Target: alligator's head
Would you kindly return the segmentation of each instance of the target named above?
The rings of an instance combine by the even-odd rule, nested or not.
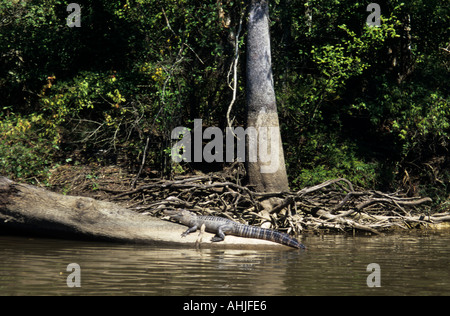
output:
[[[165,209],[164,214],[169,216],[170,218],[175,220],[181,223],[188,223],[191,218],[192,218],[193,214],[190,212],[184,209],[178,208],[180,209],[174,210],[166,210]]]

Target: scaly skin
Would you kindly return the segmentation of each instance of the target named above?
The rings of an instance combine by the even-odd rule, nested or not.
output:
[[[226,234],[243,237],[262,239],[271,241],[299,249],[306,249],[306,247],[297,240],[287,234],[273,230],[237,223],[231,220],[224,218],[212,216],[200,216],[183,209],[179,209],[175,211],[166,211],[164,213],[180,223],[189,227],[181,236],[184,237],[200,228],[203,225],[205,225],[205,230],[216,234],[212,239],[213,242],[223,241]]]

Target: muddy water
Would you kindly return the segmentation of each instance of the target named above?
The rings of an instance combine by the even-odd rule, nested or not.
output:
[[[4,236],[0,236],[0,295],[224,295],[450,295],[450,234],[444,235],[368,237],[345,237],[341,236],[307,237],[302,240],[309,248],[305,251],[283,251],[222,250],[173,248],[148,246]],[[67,271],[67,266],[72,263],[78,264],[80,269]],[[367,266],[374,263],[380,268],[367,271]],[[68,287],[68,279],[70,285],[78,285],[81,287]]]

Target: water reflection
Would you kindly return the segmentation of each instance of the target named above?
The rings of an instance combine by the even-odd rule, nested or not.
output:
[[[136,245],[68,241],[0,236],[0,295],[212,295],[410,295],[427,294],[450,295],[450,270],[447,265],[450,252],[450,236],[433,236],[344,237],[340,236],[308,237],[303,240],[308,246],[308,251],[270,251],[163,248]],[[67,288],[66,280],[69,273],[65,269],[69,263],[78,263],[81,268],[81,288]],[[381,268],[381,288],[371,288],[367,286],[366,279],[369,274],[366,270],[369,263],[378,263]]]

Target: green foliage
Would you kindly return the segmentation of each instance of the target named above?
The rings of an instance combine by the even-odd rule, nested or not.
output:
[[[52,162],[51,158],[58,148],[58,141],[52,141],[39,123],[40,117],[33,115],[29,117],[23,117],[19,115],[11,115],[0,122],[0,165],[1,175],[28,181],[35,182],[40,180],[45,182]]]
[[[402,141],[404,154],[406,156],[413,152],[417,155],[426,146],[439,146],[445,149],[450,140],[450,104],[449,100],[444,98],[437,93],[433,93],[423,96],[417,96],[417,91],[410,91],[409,94],[402,95],[402,104],[407,105],[402,107],[397,119],[392,124],[393,130]],[[429,147],[428,150],[433,155]]]
[[[303,158],[307,161],[303,163],[303,167],[292,180],[292,184],[297,188],[314,185],[325,181],[331,178],[344,177],[356,185],[367,187],[373,187],[377,186],[379,179],[377,172],[381,166],[376,161],[366,162],[357,156],[355,145],[351,143],[341,143],[337,140],[330,139],[328,135],[322,134],[316,134],[314,138],[303,147],[304,153],[315,153],[308,157]]]
[[[450,91],[444,83],[448,74],[447,60],[438,54],[437,41],[442,48],[450,43],[442,36],[449,31],[444,25],[449,22],[448,9],[443,9],[443,1],[424,2],[415,0],[404,4],[399,1],[381,2],[382,14],[380,27],[365,26],[367,2],[331,1],[305,1],[304,7],[291,3],[280,4],[271,17],[280,23],[274,25],[275,34],[283,34],[283,39],[275,44],[274,59],[281,62],[275,63],[275,80],[283,132],[289,175],[297,188],[313,184],[331,177],[344,176],[363,186],[381,187],[385,189],[396,189],[406,169],[411,173],[411,161],[420,166],[449,151],[448,100]],[[434,14],[438,15],[439,25],[435,23],[433,29],[437,32],[432,36],[428,36],[429,19]],[[424,168],[415,169],[415,177],[422,177]]]
[[[0,161],[2,173],[24,179],[44,179],[50,167],[69,158],[75,164],[79,158],[74,152],[81,152],[87,161],[100,151],[113,154],[132,170],[140,166],[145,146],[148,138],[147,164],[153,169],[181,172],[190,168],[170,165],[171,131],[176,126],[191,127],[193,119],[200,118],[209,126],[226,127],[226,113],[232,94],[229,72],[234,55],[234,37],[245,5],[245,1],[139,0],[105,1],[81,0],[81,28],[67,28],[67,3],[59,0],[0,1]],[[449,56],[440,49],[449,46],[450,8],[445,0],[379,1],[382,15],[380,27],[367,27],[367,1],[322,0],[294,1],[276,0],[270,4],[273,73],[288,172],[294,188],[313,184],[334,177],[345,177],[361,186],[401,189],[405,172],[425,186],[436,187],[436,196],[448,195],[450,190],[445,184],[449,181],[448,158],[450,131],[449,94]],[[246,22],[244,18],[240,41],[239,88],[233,109],[236,125],[245,125],[245,42]]]

